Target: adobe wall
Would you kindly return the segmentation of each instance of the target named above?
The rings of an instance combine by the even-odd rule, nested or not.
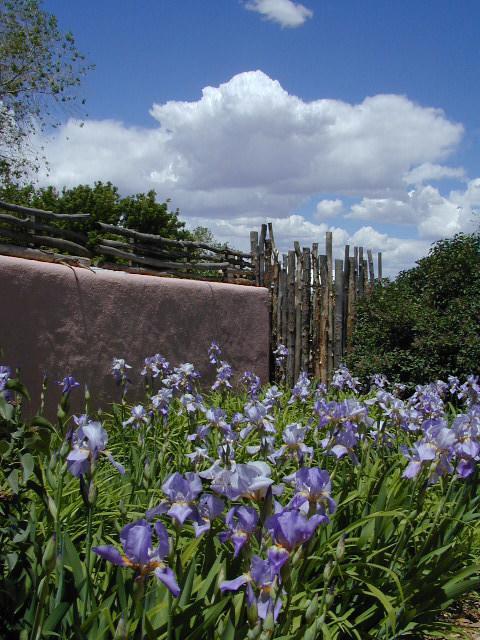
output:
[[[251,369],[264,381],[268,380],[269,354],[269,322],[268,291],[262,288],[129,274],[124,272],[95,269],[93,273],[87,269],[4,256],[0,256],[0,363],[20,368],[22,379],[33,396],[29,414],[37,409],[43,373],[49,377],[49,415],[53,411],[60,396],[60,388],[55,382],[70,374],[92,391],[92,407],[106,407],[118,394],[110,373],[112,357],[123,357],[132,367],[132,379],[135,383],[128,396],[132,401],[142,395],[142,379],[139,373],[144,357],[160,352],[174,365],[184,362],[193,362],[207,380],[211,380],[212,369],[206,354],[211,341],[216,339],[223,349],[223,358],[231,363],[238,374]],[[71,396],[83,397],[83,391],[77,389]]]

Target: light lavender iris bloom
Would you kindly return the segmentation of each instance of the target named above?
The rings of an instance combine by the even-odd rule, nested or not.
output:
[[[259,514],[255,508],[243,506],[233,507],[227,514],[225,521],[228,527],[228,531],[223,532],[218,535],[223,544],[229,540],[233,543],[234,549],[234,558],[236,558],[241,550],[248,541],[250,537],[254,532],[257,526],[259,518]]]
[[[142,405],[137,405],[131,409],[131,417],[126,420],[122,424],[124,428],[130,425],[135,429],[139,429],[143,424],[147,424],[150,422],[150,418],[145,409]]]
[[[115,461],[110,453],[106,449],[108,438],[107,433],[100,422],[88,422],[79,427],[72,437],[73,447],[66,459],[68,469],[73,476],[78,477],[91,473],[94,465],[100,455],[106,456],[109,461],[122,475],[126,473],[123,466]]]
[[[158,539],[158,546],[154,548],[152,538],[152,527],[146,520],[142,519],[127,525],[120,531],[120,539],[123,549],[123,554],[116,548],[110,545],[93,547],[93,550],[96,554],[117,566],[129,567],[135,570],[137,574],[137,580],[143,580],[148,576],[152,574],[166,586],[175,598],[179,596],[180,590],[173,572],[165,563],[164,558],[169,554],[169,542],[167,530],[161,522],[155,522],[154,530]]]
[[[222,514],[225,507],[224,501],[216,496],[209,494],[203,494],[198,501],[197,518],[193,524],[195,532],[195,536],[198,537],[210,530],[212,521],[217,518]]]
[[[304,403],[309,399],[310,395],[311,387],[311,383],[306,372],[302,371],[299,376],[297,381],[292,390],[292,394],[287,404],[293,404],[297,400]]]
[[[276,451],[271,454],[270,459],[274,462],[278,459],[285,458],[293,458],[297,459],[299,463],[302,463],[305,456],[313,456],[313,448],[305,445],[304,441],[307,433],[307,428],[298,423],[294,423],[287,426],[283,432],[283,438],[284,444]]]
[[[212,480],[211,486],[214,491],[232,500],[243,498],[248,498],[256,501],[260,501],[264,498],[269,488],[273,483],[271,477],[271,470],[267,463],[259,461],[243,464],[232,463],[232,467],[228,469],[223,468],[218,460],[210,468],[199,474],[202,478]]]
[[[213,340],[210,345],[209,349],[208,350],[208,355],[209,361],[210,363],[215,365],[219,363],[221,354],[222,353],[220,348],[218,344],[215,340]]]
[[[76,381],[74,377],[70,375],[71,376],[66,376],[63,380],[58,382],[57,384],[61,386],[62,386],[62,394],[64,395],[68,394],[75,388],[80,386],[80,382]]]
[[[219,367],[217,369],[217,374],[214,383],[211,388],[214,391],[222,389],[232,389],[231,380],[233,374],[233,370],[231,366],[228,362],[224,361],[220,361]]]
[[[132,367],[126,363],[125,359],[117,358],[113,358],[111,370],[115,381],[118,385],[125,384],[129,381],[127,377],[127,369],[131,369]]]
[[[282,605],[281,598],[276,594],[275,581],[276,574],[269,560],[265,560],[255,555],[252,558],[249,572],[242,575],[232,580],[224,581],[220,584],[220,589],[222,593],[226,591],[237,591],[243,586],[247,585],[247,602],[248,606],[252,607],[256,604],[258,618],[264,620],[271,614],[275,622],[280,612]],[[255,593],[256,589],[258,593],[257,597]]]
[[[327,511],[332,515],[336,509],[336,503],[331,496],[332,489],[330,476],[328,472],[317,467],[312,468],[302,468],[293,474],[284,478],[285,482],[293,484],[295,490],[295,494],[287,508],[297,509],[309,515],[315,512],[323,517],[323,522],[329,522],[329,518],[326,515]]]
[[[181,526],[187,518],[197,519],[197,507],[195,502],[202,489],[202,482],[200,476],[193,472],[187,472],[183,475],[175,471],[163,484],[162,489],[169,500],[147,511],[147,518],[151,519],[157,515],[166,514],[171,517]]]
[[[282,567],[288,560],[292,551],[303,544],[311,538],[318,526],[324,522],[325,518],[320,515],[314,515],[309,519],[297,510],[285,510],[268,518],[265,524],[274,544],[268,550],[267,555],[275,573],[279,575]]]

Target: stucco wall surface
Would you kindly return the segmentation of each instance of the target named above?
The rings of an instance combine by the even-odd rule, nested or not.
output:
[[[94,408],[107,406],[118,393],[110,373],[112,357],[122,357],[132,366],[132,387],[128,397],[133,401],[142,394],[142,379],[139,374],[144,357],[160,352],[174,365],[184,362],[194,362],[206,380],[211,380],[212,368],[206,355],[210,342],[215,339],[222,346],[224,359],[230,362],[238,374],[251,369],[266,382],[268,378],[269,338],[268,291],[261,288],[140,275],[97,269],[92,272],[87,269],[4,256],[0,256],[0,363],[20,368],[22,378],[32,395],[30,414],[36,411],[44,372],[49,378],[49,414],[54,411],[60,395],[60,387],[55,383],[69,373],[91,390]],[[84,393],[71,393],[80,399]]]

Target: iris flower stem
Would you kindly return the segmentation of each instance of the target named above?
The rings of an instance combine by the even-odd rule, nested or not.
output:
[[[85,559],[86,564],[87,584],[85,603],[83,612],[85,620],[88,608],[91,603],[92,590],[91,571],[91,557],[92,535],[93,506],[89,504],[87,515],[87,523]]]
[[[55,501],[56,510],[55,529],[55,535],[57,550],[57,555],[58,559],[57,564],[57,568],[59,575],[57,590],[55,601],[57,605],[61,602],[63,587],[63,543],[61,521],[61,514],[63,491],[63,473],[61,470],[61,460],[57,463],[60,468],[60,473],[58,479]]]

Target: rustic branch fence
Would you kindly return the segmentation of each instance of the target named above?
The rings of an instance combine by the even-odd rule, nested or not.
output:
[[[293,385],[302,370],[327,383],[346,355],[354,326],[356,301],[369,293],[376,282],[382,282],[382,254],[377,255],[377,274],[375,278],[373,254],[370,249],[365,253],[363,247],[354,247],[352,256],[349,245],[345,246],[344,259],[333,259],[332,232],[326,232],[325,254],[320,254],[318,242],[307,248],[295,241],[294,249],[281,256],[276,247],[271,223],[262,225],[260,233],[252,231],[250,235],[250,253],[193,241],[172,239],[98,222],[94,223],[95,233],[93,242],[86,232],[78,230],[79,223],[89,221],[90,214],[61,214],[7,203],[0,200],[0,252],[4,254],[88,266],[96,259],[116,259],[115,264],[102,261],[102,267],[126,270],[132,272],[202,279],[267,287],[270,291],[271,309],[271,353],[282,343],[289,349],[284,367],[276,368],[272,357],[271,379],[284,377],[288,385]]]
[[[333,259],[332,232],[326,232],[325,254],[319,254],[319,244],[314,242],[311,248],[301,247],[298,242],[294,242],[294,249],[281,256],[275,246],[272,223],[262,225],[260,235],[254,230],[250,235],[251,252],[256,284],[268,287],[271,292],[271,353],[281,344],[287,347],[288,353],[284,366],[276,368],[272,357],[272,380],[284,376],[288,385],[293,385],[302,370],[323,382],[328,382],[345,357],[354,327],[356,302],[371,291],[375,282],[382,282],[382,253],[377,254],[377,277],[374,268],[374,259],[371,249],[365,253],[363,247],[355,247],[351,257],[349,245],[345,246],[343,259]]]
[[[14,255],[36,257],[40,259],[82,264],[88,267],[95,258],[118,260],[115,264],[104,262],[101,266],[142,273],[153,273],[157,275],[168,275],[174,273],[177,277],[198,278],[235,283],[254,284],[254,274],[250,254],[232,249],[226,246],[213,246],[199,242],[172,239],[95,221],[95,238],[93,243],[87,233],[67,228],[89,220],[90,214],[60,214],[12,204],[0,201],[0,241],[3,253]],[[55,251],[69,252],[59,254]]]

